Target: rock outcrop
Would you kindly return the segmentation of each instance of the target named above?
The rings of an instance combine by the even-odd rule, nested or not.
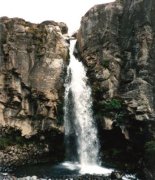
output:
[[[104,5],[97,5],[92,8],[82,17],[81,26],[77,34],[77,47],[78,53],[76,54],[84,63],[88,69],[87,73],[90,79],[90,83],[92,87],[92,91],[94,102],[94,110],[96,118],[101,133],[99,133],[102,147],[103,158],[109,157],[114,157],[114,160],[123,161],[124,163],[134,162],[136,167],[144,167],[145,175],[151,179],[153,176],[149,172],[142,162],[146,161],[145,164],[152,172],[155,168],[153,163],[155,160],[153,155],[155,152],[155,113],[155,87],[154,83],[155,79],[155,61],[155,38],[154,34],[155,28],[155,9],[155,0],[118,0],[116,2]]]
[[[40,24],[34,24],[27,22],[22,19],[16,18],[11,19],[3,16],[0,20],[0,133],[0,165],[24,164],[26,162],[46,160],[39,157],[46,155],[51,151],[51,159],[60,159],[60,155],[63,150],[63,131],[62,122],[63,108],[62,110],[64,87],[64,82],[65,72],[68,61],[68,45],[65,39],[68,29],[64,23],[57,23],[53,21],[46,21]],[[56,143],[52,144],[54,140]]]

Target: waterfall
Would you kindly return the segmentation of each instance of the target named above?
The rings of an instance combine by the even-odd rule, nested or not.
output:
[[[65,94],[64,117],[65,136],[66,146],[66,156],[67,160],[74,162],[79,162],[80,165],[98,165],[98,159],[99,145],[97,135],[97,131],[93,117],[92,108],[91,88],[88,84],[88,80],[86,74],[86,70],[82,63],[77,60],[73,55],[75,40],[71,40],[70,51],[70,63],[67,70],[67,74],[65,88]]]

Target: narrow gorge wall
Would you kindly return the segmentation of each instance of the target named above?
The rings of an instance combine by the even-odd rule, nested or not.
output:
[[[0,166],[5,165],[9,166],[13,164],[17,165],[27,163],[47,160],[46,155],[49,159],[61,159],[63,154],[63,131],[62,122],[63,110],[62,108],[63,102],[64,84],[65,72],[68,61],[68,45],[65,40],[68,29],[64,23],[57,23],[53,21],[46,21],[40,24],[33,24],[18,18],[10,19],[6,17],[2,17],[0,20]],[[50,151],[50,157],[48,156]]]
[[[154,121],[155,115],[154,113],[155,109],[155,88],[154,84],[155,78],[155,38],[154,34],[155,28],[155,8],[155,0],[119,0],[113,3],[102,5],[97,5],[92,8],[82,17],[81,26],[77,34],[77,47],[78,51],[77,56],[79,56],[87,67],[93,93],[94,105],[94,114],[100,130],[99,134],[102,148],[101,154],[105,160],[111,158],[115,161],[122,161],[125,163],[129,163],[134,161],[135,166],[141,168],[144,160],[149,168],[153,171],[155,170],[154,163],[155,131]],[[145,174],[149,174],[148,170]]]

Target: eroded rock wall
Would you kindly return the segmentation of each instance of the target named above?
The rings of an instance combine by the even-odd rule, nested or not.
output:
[[[87,67],[88,71],[87,73],[90,79],[90,83],[92,87],[92,91],[94,102],[94,112],[100,131],[100,137],[103,154],[103,158],[111,156],[115,157],[118,161],[128,162],[135,160],[135,164],[138,168],[145,156],[149,157],[155,147],[154,114],[155,107],[154,105],[155,93],[154,95],[155,59],[155,39],[154,35],[155,27],[155,23],[154,19],[155,15],[155,0],[119,0],[109,4],[93,6],[82,18],[81,22],[81,26],[77,34],[77,49],[79,54],[77,54]],[[148,166],[154,169],[153,163],[146,159]]]
[[[54,137],[57,136],[57,141],[61,140],[59,146],[63,146],[63,142],[62,133],[63,135],[62,118],[63,110],[62,110],[64,86],[65,71],[68,61],[68,45],[65,39],[68,30],[66,25],[63,23],[57,23],[53,21],[46,21],[40,24],[34,24],[27,22],[22,19],[16,18],[11,19],[3,16],[0,20],[0,132],[1,130],[0,146],[3,151],[0,158],[0,165],[2,165],[9,162],[9,154],[7,152],[5,158],[5,150],[8,152],[7,148],[11,145],[16,145],[20,139],[25,140],[28,148],[24,147],[21,147],[21,153],[19,145],[11,150],[17,149],[18,159],[13,160],[13,164],[20,164],[18,161],[22,162],[22,152],[28,157],[27,161],[31,159],[32,155],[38,154],[36,150],[38,144],[39,145],[44,146],[39,154],[43,154],[45,148],[45,152],[50,151],[47,147],[52,133]],[[8,143],[8,135],[13,137],[11,138]],[[10,152],[10,157],[14,157],[11,151]],[[53,145],[52,149],[57,149],[57,147]],[[27,139],[31,139],[30,144],[28,143]],[[43,139],[40,145],[39,138]],[[30,147],[34,144],[34,148]],[[7,156],[8,160],[5,160]]]

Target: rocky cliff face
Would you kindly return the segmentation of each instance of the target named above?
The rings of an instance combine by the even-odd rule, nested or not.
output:
[[[63,128],[61,124],[62,118],[62,110],[64,86],[64,75],[68,58],[68,44],[66,43],[65,36],[67,33],[67,26],[63,23],[57,23],[53,21],[47,21],[40,24],[33,24],[17,18],[11,19],[4,17],[0,19],[0,133],[0,165],[23,164],[26,162],[47,160],[46,155],[52,150],[51,159],[57,159],[59,155],[60,157],[63,150]]]
[[[102,149],[102,154],[104,159],[111,157],[115,160],[121,160],[126,163],[134,161],[137,167],[142,167],[142,162],[144,159],[148,167],[153,171],[155,168],[153,163],[155,159],[153,158],[155,143],[154,119],[155,115],[155,85],[154,87],[155,75],[154,71],[155,69],[155,38],[154,34],[155,28],[155,8],[155,0],[118,0],[116,2],[104,5],[97,5],[90,9],[81,20],[81,26],[77,34],[77,44],[78,56],[84,63],[88,69],[88,74],[92,88],[94,103],[94,110],[97,122],[99,126]],[[148,171],[144,174],[149,174],[151,179],[152,177]]]

